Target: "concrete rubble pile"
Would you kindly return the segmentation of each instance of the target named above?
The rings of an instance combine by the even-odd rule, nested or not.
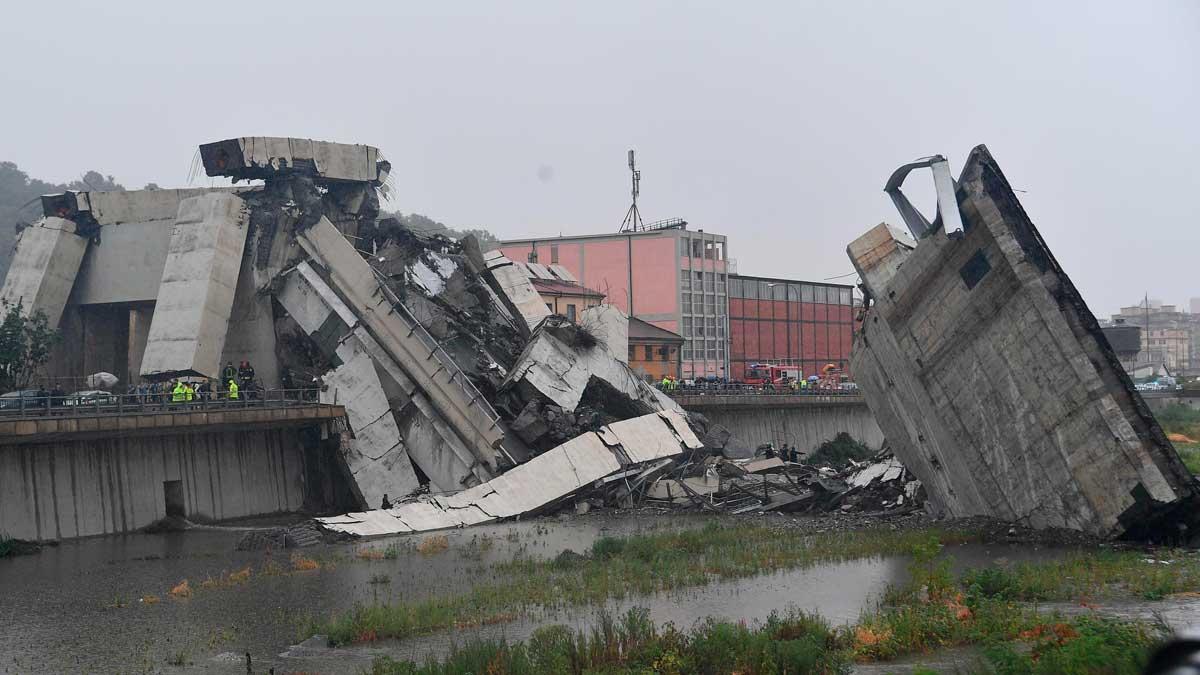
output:
[[[250,360],[266,389],[316,387],[322,401],[346,407],[348,428],[340,435],[337,465],[348,499],[337,500],[364,512],[320,521],[328,529],[354,534],[378,534],[463,525],[544,510],[588,486],[703,449],[704,427],[691,428],[687,415],[670,399],[637,378],[626,364],[628,319],[610,305],[582,311],[577,323],[549,313],[523,270],[497,252],[483,252],[472,236],[459,241],[410,231],[393,219],[378,220],[380,194],[388,191],[390,165],[374,147],[285,138],[245,137],[201,145],[199,155],[206,175],[233,179],[233,187],[115,192],[71,192],[43,197],[44,218],[19,233],[14,260],[0,297],[23,300],[27,311],[41,310],[68,335],[67,346],[52,360],[66,373],[87,372],[94,354],[112,355],[104,369],[158,382],[175,377],[219,378],[224,363]],[[399,507],[376,511],[386,495]]]
[[[667,467],[641,489],[635,484],[633,491],[621,494],[625,505],[661,505],[731,514],[773,512],[859,512],[875,515],[905,513],[922,509],[925,497],[920,482],[897,461],[886,447],[867,462],[850,462],[842,469],[782,459],[769,450],[747,459],[732,459],[713,454],[707,456],[698,454]]]
[[[983,145],[972,150],[956,182],[945,159],[937,155],[899,168],[886,186],[909,232],[883,224],[850,243],[847,253],[861,278],[865,303],[850,362],[857,382],[897,458],[924,485],[932,511],[949,516],[988,516],[1037,528],[1069,528],[1104,537],[1178,541],[1197,538],[1199,489],[1111,350],[1093,315],[1027,215],[1000,168]],[[918,167],[932,169],[939,209],[932,223],[911,205],[900,189],[906,175]]]

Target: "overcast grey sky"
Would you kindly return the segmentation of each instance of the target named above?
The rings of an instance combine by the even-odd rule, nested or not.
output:
[[[642,212],[647,219],[683,216],[696,228],[727,234],[741,273],[819,279],[849,272],[845,243],[881,220],[900,222],[880,187],[895,166],[922,155],[945,153],[957,171],[972,145],[988,144],[1060,261],[1101,317],[1148,292],[1171,303],[1200,295],[1200,226],[1195,199],[1200,193],[1200,2],[835,2],[823,3],[648,2],[325,2],[9,3],[0,22],[0,91],[4,92],[0,154],[39,178],[66,181],[93,167],[130,185],[184,186],[197,144],[237,135],[285,135],[378,145],[392,161],[398,193],[390,208],[420,212],[454,226],[482,226],[504,237],[615,231],[629,203],[625,150],[636,148],[643,173]]]

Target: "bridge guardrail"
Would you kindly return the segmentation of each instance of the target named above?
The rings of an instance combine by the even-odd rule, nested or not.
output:
[[[0,399],[0,419],[40,418],[50,416],[103,416],[150,412],[177,412],[255,408],[275,408],[320,405],[318,389],[240,390],[237,398],[229,398],[228,393],[223,391],[206,394],[193,394],[192,400],[176,401],[172,392],[122,394],[101,394],[83,397],[73,395],[57,396],[22,396]]]
[[[859,396],[862,392],[856,387],[849,388],[811,387],[793,389],[786,387],[763,387],[759,385],[752,385],[732,383],[686,386],[681,385],[666,389],[660,383],[653,385],[658,389],[671,396],[826,396]]]

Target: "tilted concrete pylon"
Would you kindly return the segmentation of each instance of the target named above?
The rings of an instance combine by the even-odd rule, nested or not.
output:
[[[1128,378],[1083,299],[1049,249],[986,148],[980,145],[971,152],[951,198],[939,199],[939,208],[961,215],[962,231],[945,231],[907,212],[920,241],[881,224],[850,244],[848,254],[862,280],[867,308],[850,357],[853,375],[895,454],[926,486],[932,506],[951,516],[985,515],[1041,527],[1073,528],[1101,536],[1175,540],[1198,531],[1198,487]],[[933,224],[953,222],[955,218],[934,218]]]
[[[186,374],[214,377],[218,376],[248,229],[248,209],[243,199],[229,193],[210,193],[182,200],[171,238],[141,367],[142,376]]]
[[[0,298],[11,303],[22,302],[24,312],[28,315],[39,310],[45,313],[51,327],[57,327],[72,289],[88,244],[87,239],[76,234],[76,225],[71,221],[56,217],[46,217],[19,232],[12,262],[0,294]]]

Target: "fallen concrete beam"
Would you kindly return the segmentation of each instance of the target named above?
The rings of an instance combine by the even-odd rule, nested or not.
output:
[[[24,314],[29,315],[39,310],[44,312],[51,327],[57,327],[69,298],[89,241],[77,234],[74,222],[55,217],[45,217],[18,233],[14,255],[0,294],[0,298],[10,303],[22,302]]]
[[[221,357],[229,325],[248,227],[248,215],[245,202],[234,194],[210,193],[182,200],[168,252],[141,367],[142,376],[185,374],[215,377],[219,374]]]
[[[702,446],[681,415],[665,411],[622,422],[623,427],[614,432],[612,424],[598,433],[588,432],[550,450],[488,482],[453,495],[398,506],[390,510],[348,514],[316,520],[326,529],[358,536],[372,536],[427,531],[480,524],[534,513],[558,502],[629,466],[671,457]],[[605,435],[621,437],[620,445],[612,445]]]
[[[464,440],[480,462],[494,472],[496,464],[496,451],[504,437],[498,416],[486,400],[434,340],[380,282],[371,268],[328,220],[322,217],[314,226],[300,232],[298,240],[311,259],[327,273],[330,285],[370,334],[427,396],[433,407]]]
[[[931,506],[951,516],[986,515],[1039,527],[1065,527],[1108,537],[1173,538],[1188,528],[1197,532],[1197,486],[1125,374],[1093,316],[1027,216],[994,159],[982,145],[971,152],[957,185],[957,205],[939,201],[939,207],[961,213],[962,232],[948,232],[937,224],[955,220],[938,217],[917,243],[889,227],[876,227],[847,248],[868,297],[862,329],[855,339],[851,362],[857,383],[896,455],[928,490]]]
[[[440,419],[425,395],[362,325],[351,311],[308,263],[300,263],[295,269],[285,275],[276,296],[280,303],[323,352],[337,363],[347,362],[360,352],[368,355],[374,364],[382,390],[378,398],[399,413],[395,423],[409,457],[431,481],[431,489],[440,492],[451,492],[489,479],[494,475],[481,463],[447,424]],[[393,498],[405,494],[397,491],[389,493]]]

